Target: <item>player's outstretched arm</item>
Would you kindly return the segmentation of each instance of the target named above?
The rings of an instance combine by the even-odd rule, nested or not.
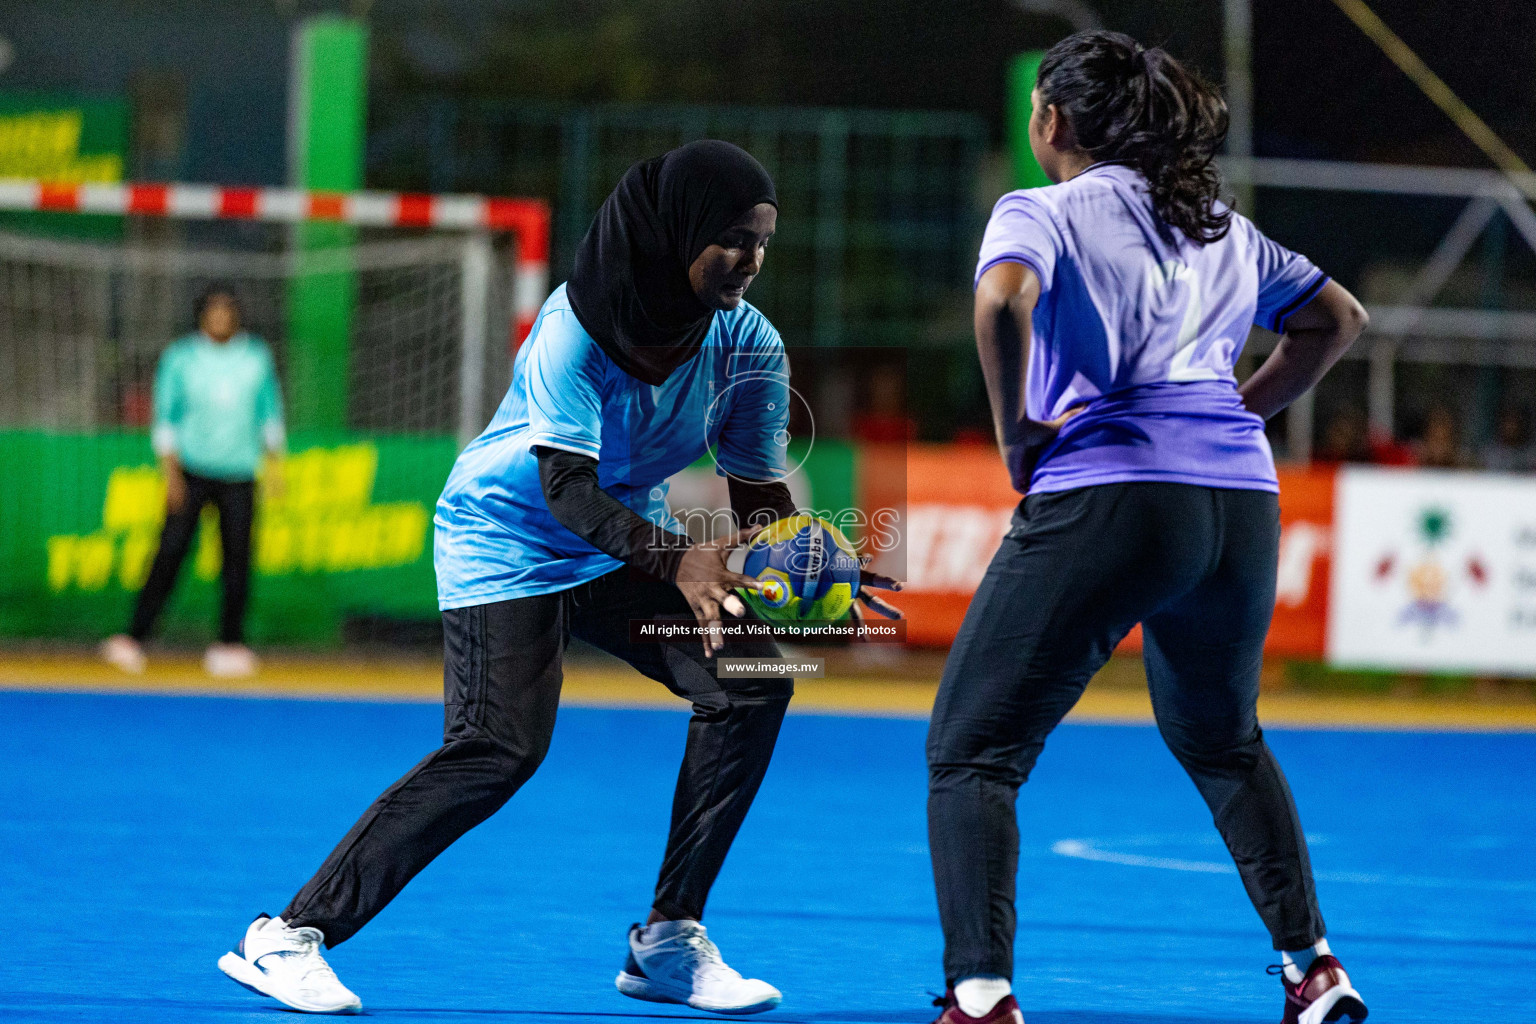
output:
[[[1291,315],[1278,344],[1269,357],[1239,389],[1245,407],[1266,420],[1283,410],[1318,382],[1364,330],[1369,320],[1368,314],[1352,294],[1336,282],[1330,281],[1305,305]]]

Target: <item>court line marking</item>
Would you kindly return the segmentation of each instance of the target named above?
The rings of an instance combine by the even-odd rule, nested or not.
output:
[[[1099,849],[1093,840],[1063,839],[1051,844],[1051,852],[1060,856],[1088,861],[1183,872],[1231,875],[1238,873],[1232,863],[1149,856]],[[1476,880],[1359,872],[1315,871],[1314,878],[1321,881],[1417,888],[1473,890],[1491,892],[1536,893],[1536,881],[1530,882],[1506,880]]]

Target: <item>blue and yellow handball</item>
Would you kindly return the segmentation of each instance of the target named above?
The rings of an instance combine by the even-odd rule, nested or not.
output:
[[[772,622],[836,621],[846,617],[859,590],[860,562],[850,542],[831,522],[808,514],[780,519],[755,535],[748,546],[741,573],[759,580],[761,591],[740,591],[743,598],[758,616]]]

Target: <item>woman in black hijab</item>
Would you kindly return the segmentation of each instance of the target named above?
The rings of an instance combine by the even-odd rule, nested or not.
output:
[[[729,143],[695,142],[631,168],[604,204],[582,244],[569,283],[554,290],[518,355],[511,388],[490,425],[459,457],[437,505],[435,559],[445,631],[445,743],[380,796],[278,919],[256,918],[239,950],[219,962],[233,979],[299,1009],[336,1013],[361,1007],[325,964],[317,947],[343,942],[373,917],[437,854],[500,807],[538,768],[553,732],[566,643],[573,634],[623,659],[693,704],[664,859],[647,924],[632,926],[618,989],[637,998],[726,1013],[753,1013],[778,1005],[779,991],[727,968],[700,921],[708,894],[766,771],[793,686],[790,679],[719,677],[715,655],[776,659],[776,645],[722,636],[722,619],[749,614],[730,588],[757,585],[726,567],[725,556],[740,535],[695,544],[665,504],[667,478],[710,452],[725,477],[738,523],[758,526],[796,512],[784,478],[789,404],[788,366],[780,336],[742,297],[759,270],[778,215],[773,182],[755,158]],[[672,640],[652,641],[643,631],[654,624],[703,627]],[[870,594],[860,593],[876,611],[893,612]]]
[[[734,310],[755,268],[744,266],[737,292],[723,296],[714,282],[702,291],[694,286],[695,265],[725,230],[740,221],[766,243],[776,223],[777,202],[771,178],[753,156],[728,143],[704,140],[632,166],[605,202],[580,246],[567,290],[570,304],[582,326],[621,369],[649,385],[659,385],[698,350],[711,327],[715,310]],[[707,259],[697,273],[722,270],[733,260]]]

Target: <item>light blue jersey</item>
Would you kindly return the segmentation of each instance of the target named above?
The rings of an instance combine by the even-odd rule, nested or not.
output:
[[[1040,456],[1031,480],[1013,481],[1020,491],[1047,492],[1113,482],[1147,480],[1278,491],[1273,460],[1260,417],[1243,408],[1233,369],[1252,325],[1282,332],[1287,317],[1316,294],[1328,280],[1310,261],[1266,238],[1246,217],[1233,213],[1229,233],[1214,242],[1198,245],[1176,230],[1161,232],[1140,171],[1119,164],[1095,164],[1074,178],[1053,186],[1007,193],[995,207],[982,244],[976,279],[997,262],[1013,261],[1029,266],[1040,280],[1027,378],[1027,416],[1045,422],[1077,406],[1087,406]]]
[[[270,349],[260,338],[241,332],[221,343],[198,331],[170,344],[159,359],[154,387],[154,420],[151,439],[157,456],[175,455],[186,470],[198,475],[230,481],[254,479],[263,450],[281,451],[285,443],[282,403]]]
[[[559,524],[546,508],[534,446],[566,450],[597,459],[600,487],[639,515],[676,532],[684,532],[666,507],[667,479],[713,450],[718,472],[755,480],[778,479],[785,475],[789,398],[788,362],[780,336],[763,315],[745,301],[730,312],[717,312],[700,352],[657,387],[648,386],[618,368],[577,321],[562,285],[549,296],[515,362],[512,384],[489,426],[457,459],[437,505],[434,553],[440,608],[447,609],[562,591],[603,575],[621,565]]]

